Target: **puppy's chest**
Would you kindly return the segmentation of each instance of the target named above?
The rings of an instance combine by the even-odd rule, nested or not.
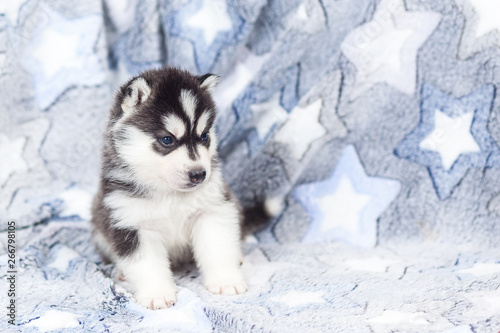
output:
[[[201,213],[203,211],[201,207],[191,200],[187,198],[180,198],[176,196],[170,197],[144,198],[132,198],[125,204],[118,208],[121,216],[128,220],[133,217],[134,220],[126,221],[130,224],[134,225],[139,228],[153,230],[166,233],[177,233],[182,232],[186,229],[190,228],[192,224]]]

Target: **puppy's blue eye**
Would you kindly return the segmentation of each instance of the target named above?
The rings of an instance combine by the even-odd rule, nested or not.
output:
[[[201,138],[201,141],[206,141],[208,138],[208,134],[207,132],[203,132],[200,138]]]
[[[164,137],[160,140],[163,145],[171,145],[173,142],[173,138],[171,136],[168,136]]]

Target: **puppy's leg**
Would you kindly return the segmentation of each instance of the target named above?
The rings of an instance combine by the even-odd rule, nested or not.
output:
[[[240,241],[240,231],[237,211],[232,205],[228,204],[220,208],[219,212],[205,213],[198,218],[193,227],[192,235],[193,249],[197,263],[204,277],[206,287],[211,293],[231,295],[243,293],[248,289],[240,269],[241,254]]]
[[[151,309],[158,309],[167,308],[173,305],[176,301],[176,288],[173,279],[167,252],[164,245],[161,235],[154,231],[148,230],[138,230],[138,244],[133,253],[126,257],[121,258],[116,262],[119,268],[133,288],[133,293],[137,303]]]

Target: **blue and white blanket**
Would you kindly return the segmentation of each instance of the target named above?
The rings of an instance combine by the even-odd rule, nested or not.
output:
[[[15,0],[0,2],[0,277],[1,308],[7,307],[11,298],[16,301],[16,326],[9,325],[6,308],[0,322],[0,331],[202,332],[206,331],[309,332],[496,332],[500,330],[500,104],[496,91],[500,88],[500,5],[491,0],[212,0],[138,1]],[[219,111],[217,126],[225,178],[244,206],[264,201],[277,215],[265,229],[245,239],[243,269],[250,286],[247,294],[230,297],[210,295],[203,287],[196,267],[185,266],[176,273],[180,301],[172,308],[153,312],[136,305],[124,282],[114,280],[113,266],[103,265],[90,242],[90,202],[97,187],[102,136],[115,88],[142,70],[165,65],[180,66],[200,75],[210,71],[223,77],[214,95]],[[7,221],[15,221],[16,295],[10,298]]]

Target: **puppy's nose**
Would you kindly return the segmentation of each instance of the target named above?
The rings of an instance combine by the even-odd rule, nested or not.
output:
[[[201,183],[205,178],[206,176],[206,171],[204,170],[195,170],[188,172],[189,177],[191,182],[195,184]]]

